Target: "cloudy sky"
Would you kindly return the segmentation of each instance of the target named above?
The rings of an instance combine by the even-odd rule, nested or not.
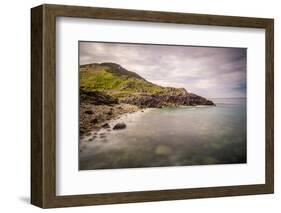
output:
[[[183,46],[153,45],[110,43],[84,42],[79,42],[80,56],[80,64],[108,62],[118,63],[126,69],[137,73],[149,81],[162,86],[183,87],[188,91],[208,98],[219,98],[246,97],[246,48],[215,48],[205,47]]]

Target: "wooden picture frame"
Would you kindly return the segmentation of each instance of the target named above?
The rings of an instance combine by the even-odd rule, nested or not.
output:
[[[262,194],[273,193],[274,189],[274,30],[274,19],[208,15],[132,10],[73,6],[53,5],[45,4],[31,9],[31,115],[31,204],[44,208],[91,205],[125,203],[200,198],[245,195]],[[56,79],[56,17],[88,18],[118,20],[185,24],[238,27],[257,28],[265,29],[266,43],[266,139],[265,153],[266,152],[265,184],[249,185],[242,185],[200,188],[129,192],[60,196],[56,196]]]

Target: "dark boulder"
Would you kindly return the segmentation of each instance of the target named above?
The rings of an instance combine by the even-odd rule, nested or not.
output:
[[[125,129],[126,128],[126,124],[124,123],[117,123],[113,128],[113,130]]]

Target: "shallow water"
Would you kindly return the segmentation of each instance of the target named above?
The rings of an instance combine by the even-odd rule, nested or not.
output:
[[[147,167],[173,166],[196,165],[219,164],[242,163],[246,163],[246,99],[213,99],[217,106],[203,106],[172,108],[154,109],[149,109],[142,112],[141,111],[123,116],[118,120],[110,123],[111,129],[103,129],[98,132],[94,132],[80,144],[79,163],[79,170],[98,169],[126,168]],[[112,130],[113,125],[121,121],[126,122],[127,128],[122,130]]]

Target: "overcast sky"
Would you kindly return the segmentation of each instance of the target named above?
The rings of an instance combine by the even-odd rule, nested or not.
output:
[[[217,48],[203,47],[181,46],[153,45],[145,45],[112,43],[80,42],[80,64],[108,62],[118,63],[126,69],[137,73],[149,81],[162,86],[183,87],[188,91],[202,96],[208,98],[215,98],[246,97],[246,48]]]

